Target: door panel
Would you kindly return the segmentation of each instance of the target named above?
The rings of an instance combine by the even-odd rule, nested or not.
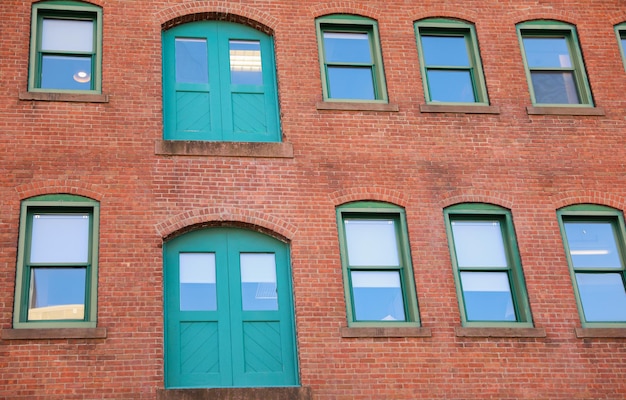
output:
[[[235,228],[210,228],[189,233],[174,239],[164,246],[165,272],[165,306],[166,330],[165,341],[166,387],[235,387],[292,386],[298,384],[293,319],[293,306],[288,246],[277,240],[259,233]]]

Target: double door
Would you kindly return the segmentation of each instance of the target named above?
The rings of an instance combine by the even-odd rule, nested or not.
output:
[[[293,386],[298,384],[291,284],[288,245],[261,233],[235,228],[207,228],[182,235],[165,244],[165,365],[166,387],[238,387]]]

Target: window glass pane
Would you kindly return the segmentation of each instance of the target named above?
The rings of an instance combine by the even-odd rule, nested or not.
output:
[[[585,319],[590,322],[601,322],[605,321],[612,322],[617,321],[622,322],[626,322],[626,293],[621,273],[592,274],[578,273],[576,275],[580,297],[582,303]]]
[[[538,72],[536,71],[531,73],[533,87],[537,103],[556,104],[579,104],[580,102],[572,72]]]
[[[89,255],[89,214],[33,214],[30,263],[87,263]]]
[[[399,271],[352,271],[351,275],[355,320],[360,321],[405,321],[404,303],[401,286]]]
[[[215,257],[215,253],[179,253],[179,260],[180,288],[180,311],[212,311],[217,309],[216,298],[216,280]]]
[[[329,97],[341,99],[354,99],[371,100],[375,99],[375,93],[371,67],[328,67],[328,71]]]
[[[56,89],[79,90],[91,90],[91,79],[92,61],[90,57],[56,56],[46,55],[42,57],[41,76],[41,88]]]
[[[600,221],[598,222],[564,222],[566,236],[572,261],[574,268],[611,268],[622,269],[622,264],[613,228],[613,223]]]
[[[475,99],[471,75],[469,71],[435,70],[428,70],[428,77],[429,93],[432,101],[437,102],[475,102]]]
[[[260,41],[253,41],[229,40],[230,54],[231,84],[259,85],[263,84]]]
[[[208,53],[206,39],[176,38],[175,43],[176,80],[176,82],[181,83],[208,84]]]
[[[351,33],[323,32],[324,41],[325,61],[329,63],[337,62],[342,63],[372,63],[370,48],[369,37],[367,33]]]
[[[84,319],[84,310],[86,286],[86,268],[32,268],[29,292],[29,301],[28,320]]]
[[[543,67],[566,68],[571,68],[572,65],[569,51],[565,37],[555,38],[524,37],[523,42],[526,55],[526,59],[529,67]]]
[[[278,310],[277,288],[276,281],[276,267],[275,254],[259,253],[241,253],[240,257],[242,300],[242,308],[244,311],[261,310]]]
[[[499,221],[453,221],[451,223],[458,266],[463,267],[507,267],[507,262],[501,228]]]
[[[423,35],[421,38],[425,62],[429,66],[447,66],[468,67],[470,66],[465,37],[461,36],[431,36]]]
[[[460,273],[467,320],[470,321],[516,321],[516,317],[511,292],[508,274],[505,272],[466,272]]]
[[[349,265],[354,266],[399,266],[398,251],[398,247],[396,235],[395,225],[393,220],[364,220],[346,219],[344,223],[346,235]]]
[[[625,57],[626,55],[626,39],[624,36],[623,38],[624,34],[622,34],[621,44]]]
[[[91,53],[93,50],[93,21],[88,21],[61,19],[44,18],[42,25],[42,38],[41,47],[42,51],[62,51],[85,52]]]

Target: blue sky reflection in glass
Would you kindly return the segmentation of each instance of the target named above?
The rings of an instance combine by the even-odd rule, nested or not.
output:
[[[324,42],[325,60],[327,69],[329,97],[334,98],[348,99],[371,100],[375,99],[373,68],[370,40],[368,33],[346,32],[323,32]]]
[[[176,75],[176,83],[208,84],[208,56],[207,43],[205,39],[181,38],[176,38],[175,43]]]
[[[440,36],[422,35],[421,39],[426,66],[430,99],[434,102],[476,102],[472,80],[471,67],[465,36]]]

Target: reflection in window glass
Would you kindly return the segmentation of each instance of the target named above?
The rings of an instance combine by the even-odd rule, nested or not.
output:
[[[621,273],[577,273],[576,278],[585,319],[590,322],[626,322],[626,292],[622,278]]]
[[[471,75],[469,71],[450,71],[428,70],[428,83],[430,96],[432,102],[475,102],[475,98]]]
[[[422,35],[421,38],[425,61],[428,66],[446,66],[469,67],[470,65],[466,41],[463,36],[436,36]]]
[[[451,223],[453,234],[458,267],[507,267],[507,262],[501,228],[499,221],[454,221]]]
[[[46,51],[90,52],[93,52],[93,21],[88,21],[64,19],[56,19],[44,18],[42,24],[42,35],[41,50]]]
[[[30,263],[87,263],[89,255],[89,235],[90,223],[88,214],[36,214],[33,216],[31,240]]]
[[[231,84],[254,85],[262,85],[263,83],[260,42],[258,41],[230,40],[229,45],[231,80]]]
[[[351,266],[399,266],[398,251],[398,247],[396,235],[395,225],[393,220],[368,220],[346,219],[344,223],[346,235],[348,255],[348,261]]]
[[[460,273],[466,312],[466,317],[468,321],[516,321],[516,317],[508,274],[507,272],[469,272],[465,271]]]
[[[32,268],[29,292],[29,299],[28,320],[62,320],[71,319],[82,320],[84,316],[86,273],[86,268]]]
[[[212,311],[217,309],[216,296],[216,278],[215,257],[214,253],[179,253],[180,303],[180,311]]]
[[[259,311],[278,310],[277,286],[276,277],[276,265],[275,254],[271,253],[241,253],[240,257],[242,300],[242,309],[245,311]]]
[[[404,303],[401,286],[399,271],[352,271],[351,275],[355,320],[360,321],[405,321]]]
[[[374,87],[371,68],[355,67],[328,67],[329,93],[331,98],[346,99],[350,99],[371,100],[375,99]]]
[[[525,37],[523,41],[527,62],[530,67],[548,67],[571,68],[572,65],[569,51],[565,37],[557,38],[531,37]]]
[[[365,63],[370,64],[372,60],[370,49],[369,37],[367,33],[349,33],[323,32],[324,42],[325,59],[327,63]]]
[[[609,222],[597,221],[599,222],[585,222],[571,221],[564,224],[572,262],[575,268],[610,268],[621,269],[622,265],[612,224]]]
[[[208,61],[207,44],[205,39],[175,38],[175,45],[176,75],[176,82],[181,83],[208,84]]]

